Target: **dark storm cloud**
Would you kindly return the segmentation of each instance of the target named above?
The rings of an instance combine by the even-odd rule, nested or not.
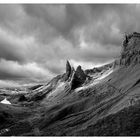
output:
[[[26,11],[31,15],[35,16],[44,20],[47,26],[49,25],[59,34],[54,34],[56,35],[61,34],[64,38],[68,37],[66,38],[72,39],[72,41],[76,41],[77,43],[78,38],[78,34],[74,32],[76,31],[74,30],[80,30],[85,27],[88,32],[85,31],[85,36],[88,36],[88,41],[91,37],[92,42],[93,40],[98,41],[104,45],[107,44],[119,45],[121,38],[122,33],[127,32],[131,32],[135,30],[139,30],[139,9],[138,5],[97,5],[92,4],[90,5],[42,5],[36,6],[32,5],[25,6]]]
[[[0,58],[5,58],[3,59],[18,61],[22,62],[23,60],[23,55],[21,49],[19,47],[21,46],[19,46],[12,40],[13,41],[9,40],[8,36],[4,36],[4,34],[0,34]]]
[[[25,5],[23,6],[25,10],[29,15],[39,18],[43,19],[47,24],[49,23],[51,25],[58,31],[63,34],[69,34],[70,30],[78,24],[81,24],[86,21],[87,18],[88,20],[88,14],[86,14],[88,10],[84,4],[84,6],[82,5],[77,6],[75,5],[51,5],[48,4],[44,5]]]
[[[49,76],[53,76],[52,73],[46,70],[41,67],[37,66],[39,65],[34,62],[34,63],[23,64],[19,64],[18,62],[6,60],[4,59],[0,59],[0,78],[3,79],[9,79],[13,80],[18,79],[24,79],[41,80],[47,80],[51,77]]]
[[[75,33],[75,30],[83,28],[83,27],[88,28],[90,28],[86,30],[89,30],[88,34],[89,38],[97,40],[97,39],[103,43],[111,42],[113,43],[119,44],[117,43],[121,40],[117,36],[117,39],[116,39],[111,36],[114,35],[109,32],[112,30],[111,27],[114,23],[114,22],[118,21],[121,16],[121,12],[120,11],[124,12],[126,14],[124,9],[127,11],[126,5],[115,5],[117,6],[111,5],[99,5],[95,4],[87,5],[74,5],[71,4],[67,5],[24,5],[23,7],[27,14],[40,20],[45,22],[46,28],[45,30],[48,30],[48,28],[52,28],[53,33],[54,37],[60,35],[61,35],[65,38],[70,39],[70,41],[73,41],[77,43],[79,34]],[[101,22],[100,26],[98,26],[98,22]],[[107,18],[111,16],[113,16],[111,18]],[[115,40],[114,39],[114,43],[113,40],[114,38]],[[118,15],[115,14],[117,13]],[[98,27],[96,28],[97,25]],[[106,38],[104,39],[105,36]]]
[[[74,5],[70,4],[64,5],[66,4],[52,5],[48,4],[30,5],[25,4],[21,5],[0,5],[0,78],[3,79],[23,78],[43,79],[45,77],[50,77],[55,74],[59,74],[65,71],[65,65],[67,58],[71,61],[74,66],[81,64],[85,68],[91,68],[97,65],[106,63],[114,59],[119,56],[121,49],[121,44],[123,37],[124,31],[125,33],[136,31],[140,32],[140,5],[123,5],[116,4],[118,5],[101,4],[103,5],[95,4],[78,4]]]
[[[23,8],[28,15],[37,19],[46,24],[42,25],[44,26],[43,30],[41,30],[42,32],[43,33],[38,36],[41,40],[48,42],[50,40],[46,39],[49,38],[52,39],[52,37],[57,38],[58,36],[62,36],[65,38],[71,40],[74,45],[77,43],[77,39],[73,33],[74,30],[78,27],[78,28],[87,23],[90,22],[90,16],[89,18],[90,11],[90,7],[87,5],[71,5],[73,4],[65,5],[51,5],[47,4],[45,5],[23,5]],[[47,35],[45,33],[49,34],[49,36]],[[52,30],[51,31],[51,32],[48,31]],[[50,37],[51,35],[51,38]]]

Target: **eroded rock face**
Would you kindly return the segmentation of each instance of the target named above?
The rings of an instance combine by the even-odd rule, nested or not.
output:
[[[88,77],[86,73],[85,75],[85,73],[82,69],[81,66],[78,66],[75,72],[74,66],[73,68],[72,66],[71,66],[69,62],[70,61],[67,61],[66,66],[66,72],[63,76],[63,80],[69,82],[72,90],[75,89],[80,86],[85,82],[87,77]]]
[[[74,89],[78,87],[84,83],[86,79],[87,76],[82,69],[81,66],[78,66],[72,78],[71,83],[71,89]]]
[[[69,78],[70,72],[71,74],[71,69],[72,69],[70,64],[69,61],[67,61],[66,66],[66,73]]]
[[[126,35],[125,36],[125,40],[123,42],[123,49],[121,55],[120,61],[120,65],[127,66],[128,66],[132,64],[136,64],[140,63],[140,33],[134,32],[134,33]]]
[[[67,81],[69,79],[71,72],[72,69],[70,64],[69,61],[67,61],[66,66],[66,73],[64,75],[64,81]]]

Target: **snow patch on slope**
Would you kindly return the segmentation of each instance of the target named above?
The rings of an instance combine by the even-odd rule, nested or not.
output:
[[[1,101],[1,103],[6,104],[11,104],[6,98],[5,99]]]

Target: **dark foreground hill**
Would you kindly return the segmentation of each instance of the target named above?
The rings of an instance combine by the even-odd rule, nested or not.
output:
[[[13,92],[12,94],[7,93],[1,94],[1,100],[5,97],[12,103],[8,105],[0,103],[0,135],[3,136],[69,136],[139,136],[140,134],[140,34],[135,32],[126,36],[123,42],[123,46],[122,52],[119,59],[116,60],[112,63],[98,68],[94,68],[89,70],[82,70],[81,66],[79,66],[75,69],[71,66],[69,62],[67,61],[65,73],[54,78],[48,83],[32,87],[22,93],[18,94]]]

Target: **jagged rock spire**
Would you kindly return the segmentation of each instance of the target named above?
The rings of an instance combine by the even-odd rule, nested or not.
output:
[[[85,81],[87,77],[87,76],[83,70],[82,70],[81,66],[78,66],[76,70],[76,72],[72,66],[71,68],[71,66],[68,60],[67,59],[66,66],[66,72],[63,76],[63,80],[69,82],[72,90],[73,89],[74,89],[82,85]]]
[[[71,70],[71,66],[68,60],[67,59],[66,66],[66,73],[68,73],[69,74]]]
[[[67,59],[66,66],[66,73],[64,75],[64,81],[67,81],[69,78],[71,74],[72,69],[70,64],[68,60]]]
[[[85,81],[87,76],[82,69],[81,66],[78,66],[74,74],[73,78],[71,82],[71,89],[74,89],[82,85]]]

